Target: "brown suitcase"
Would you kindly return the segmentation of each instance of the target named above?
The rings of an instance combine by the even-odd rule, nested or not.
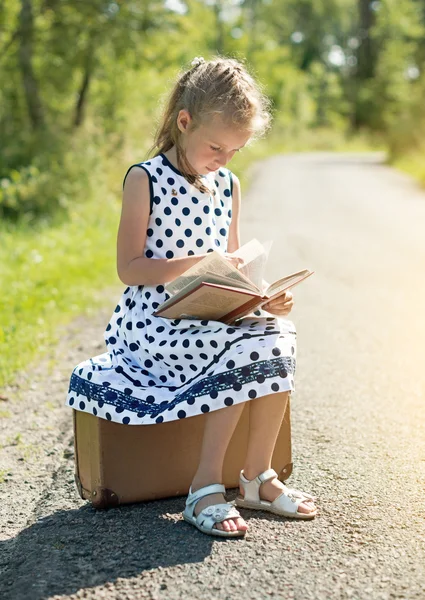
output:
[[[197,470],[206,415],[200,415],[175,421],[152,425],[126,425],[108,421],[84,412],[73,410],[75,459],[75,479],[80,496],[91,501],[94,508],[105,508],[130,503],[187,495],[193,476]],[[239,474],[243,466],[248,438],[249,416],[249,401],[247,401],[226,453],[223,468],[223,483],[226,488],[236,488],[239,484]],[[292,472],[290,405],[289,399],[272,460],[272,467],[278,474],[280,480],[285,481]]]

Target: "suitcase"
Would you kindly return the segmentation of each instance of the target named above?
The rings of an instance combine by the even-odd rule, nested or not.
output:
[[[74,444],[75,452],[75,481],[81,498],[90,500],[94,508],[107,508],[125,504],[186,495],[198,466],[206,415],[199,415],[184,419],[152,425],[126,425],[113,422],[73,409]],[[248,438],[249,416],[249,401],[247,401],[226,452],[223,468],[223,483],[226,488],[237,488],[239,484],[239,474],[243,466]],[[289,399],[272,458],[272,467],[278,474],[280,480],[284,481],[292,474],[290,403]]]

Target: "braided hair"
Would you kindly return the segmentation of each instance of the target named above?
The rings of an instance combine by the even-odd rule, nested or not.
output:
[[[260,86],[248,72],[244,65],[236,59],[217,57],[207,61],[202,57],[195,57],[192,61],[190,68],[180,74],[169,96],[164,113],[154,139],[154,144],[149,153],[155,155],[166,152],[175,146],[178,168],[190,183],[202,191],[208,191],[199,175],[194,170],[187,159],[181,144],[181,133],[178,128],[177,119],[180,110],[187,109],[192,119],[191,128],[195,129],[218,114],[225,124],[250,131],[253,137],[262,135],[269,129],[271,120],[270,102],[263,94]]]

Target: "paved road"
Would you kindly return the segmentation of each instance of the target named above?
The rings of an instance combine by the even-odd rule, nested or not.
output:
[[[0,460],[8,460],[8,473],[1,489],[0,596],[5,600],[75,599],[210,599],[237,600],[269,598],[311,600],[425,598],[425,522],[424,499],[425,463],[425,315],[425,195],[410,179],[383,165],[379,155],[309,154],[271,158],[255,167],[255,182],[244,197],[242,241],[275,239],[267,279],[308,266],[317,273],[295,291],[296,305],[292,314],[298,330],[297,390],[292,403],[294,473],[288,483],[317,495],[321,514],[311,522],[293,521],[253,512],[249,513],[250,532],[244,540],[218,540],[202,535],[181,520],[184,497],[96,512],[78,497],[73,483],[72,433],[69,412],[62,406],[70,368],[100,341],[110,310],[79,321],[65,331],[59,348],[51,356],[49,380],[41,366],[36,366],[7,391],[9,417],[2,429],[3,448]]]

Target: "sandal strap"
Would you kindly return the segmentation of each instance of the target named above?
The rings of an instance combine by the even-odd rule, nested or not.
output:
[[[186,502],[187,512],[189,512],[190,516],[193,516],[195,506],[198,501],[205,496],[210,495],[216,493],[221,493],[225,494],[225,486],[222,484],[212,484],[205,486],[192,493],[190,487]]]
[[[227,503],[219,503],[221,504],[210,505],[203,509],[196,518],[196,522],[201,526],[205,528],[209,531],[213,529],[215,524],[228,519],[236,518],[241,516],[239,512],[231,505]]]
[[[302,493],[296,490],[290,491],[286,489],[282,494],[277,497],[271,504],[271,508],[279,509],[283,510],[289,513],[296,514],[301,503],[305,502],[306,500]]]
[[[260,502],[260,496],[259,492],[261,484],[272,479],[276,478],[278,475],[274,469],[268,469],[260,474],[254,479],[250,481],[244,475],[242,470],[240,473],[240,481],[244,489],[244,499],[248,502]]]

